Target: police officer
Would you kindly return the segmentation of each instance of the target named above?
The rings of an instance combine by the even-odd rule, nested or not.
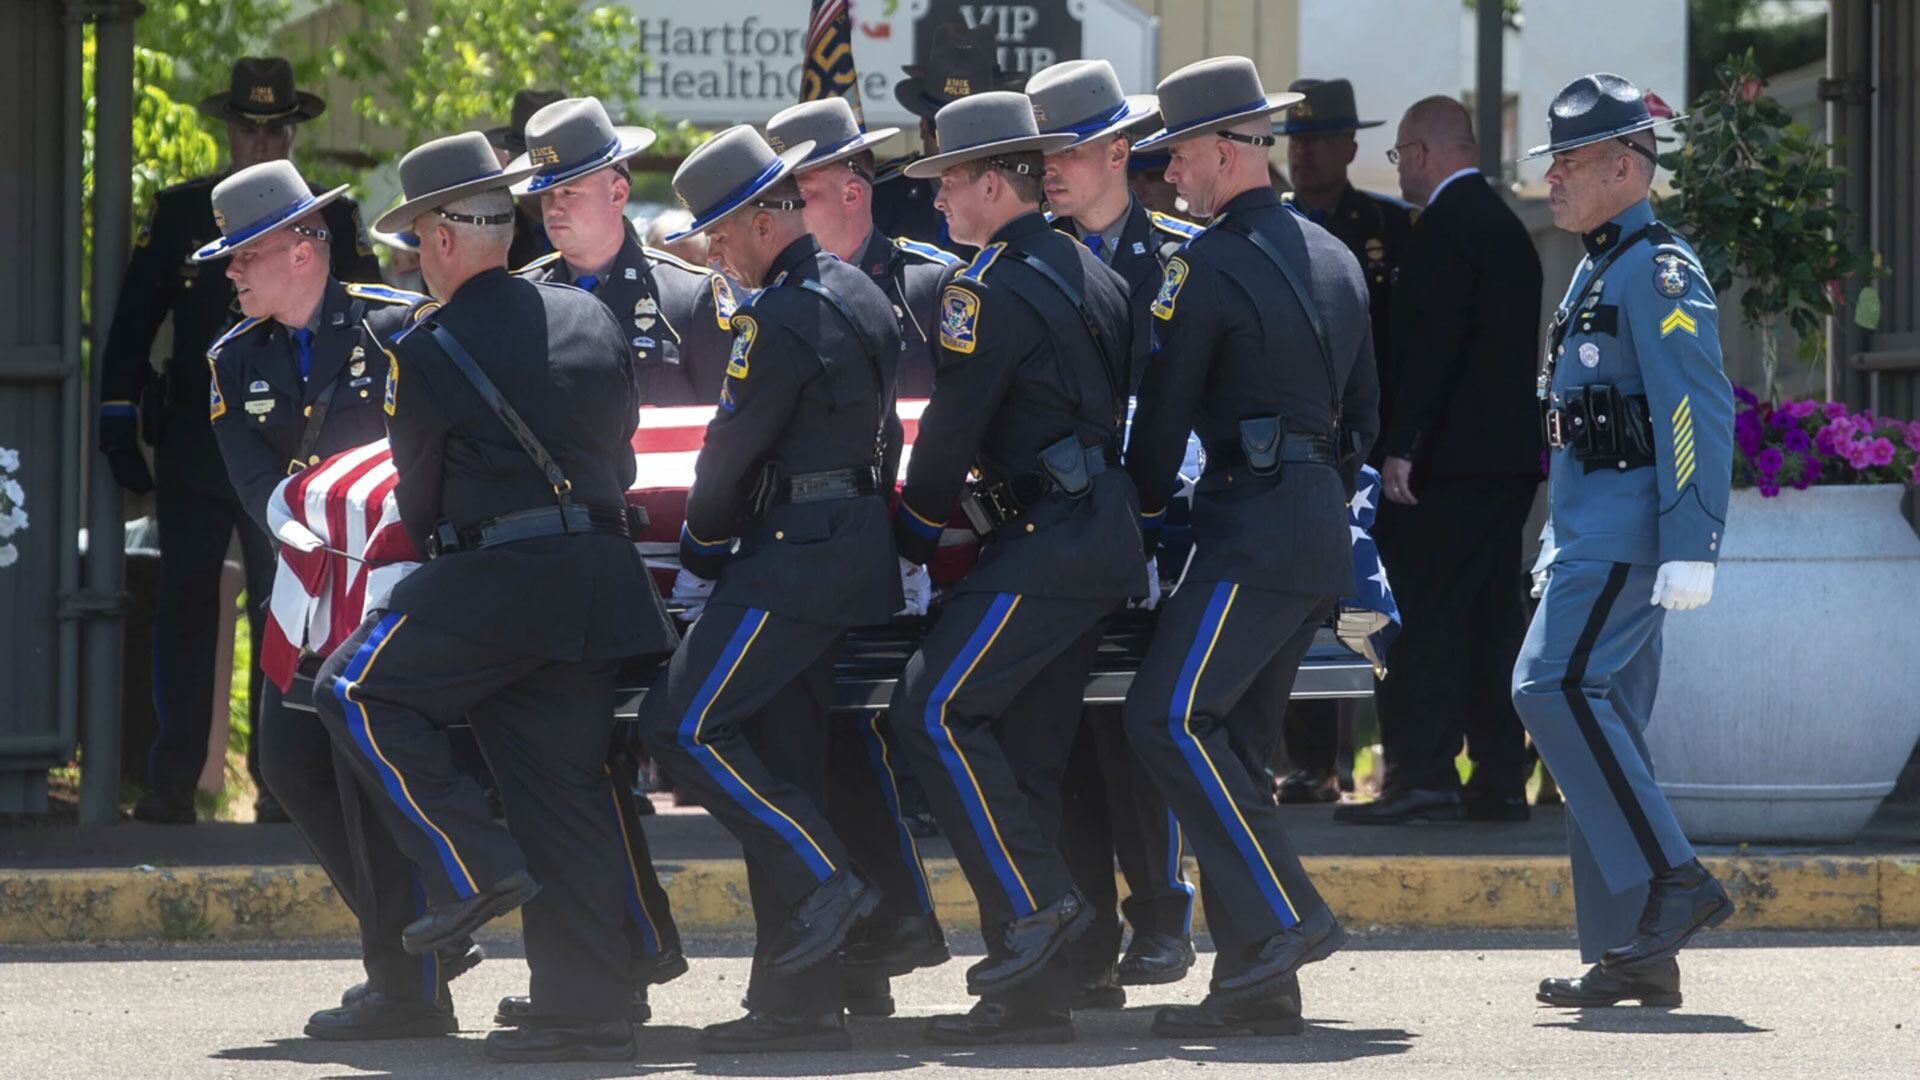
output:
[[[683,531],[675,600],[700,611],[664,679],[646,699],[641,728],[656,759],[740,840],[745,851],[758,932],[746,1017],[704,1028],[698,1045],[716,1053],[848,1048],[835,954],[852,925],[875,908],[879,894],[859,876],[822,812],[827,714],[836,646],[847,627],[882,622],[900,606],[900,587],[878,472],[893,400],[893,366],[901,346],[890,303],[864,273],[829,254],[806,231],[792,170],[816,148],[804,140],[777,154],[751,127],[737,125],[702,146],[675,172],[674,188],[735,278],[758,292],[736,314],[726,382],[696,464]]]
[[[341,283],[329,271],[330,234],[322,211],[346,192],[344,185],[316,196],[291,163],[281,159],[244,168],[213,187],[211,202],[224,235],[189,256],[195,264],[223,260],[244,317],[210,349],[210,422],[234,489],[255,526],[270,535],[267,503],[281,481],[324,458],[386,437],[382,401],[385,360],[367,334],[390,335],[403,329],[425,297],[375,284]],[[401,929],[416,916],[413,871],[315,717],[285,706],[280,688],[268,680],[257,714],[255,733],[262,775],[341,895],[359,919],[367,980],[344,995],[341,1008],[318,1011],[308,1023],[308,1034],[326,1040],[448,1034],[457,1028],[445,983],[476,964],[484,954],[468,941],[421,961],[401,948]]]
[[[913,834],[902,820],[902,785],[913,783],[884,712],[832,717],[828,742],[826,816],[863,876],[880,891],[876,912],[855,927],[842,950],[846,1007],[851,1015],[891,1015],[890,977],[946,962],[949,954]],[[874,149],[899,133],[897,127],[863,131],[845,98],[830,97],[793,106],[774,115],[766,125],[768,143],[777,150],[811,141],[815,149],[795,167],[793,176],[805,202],[801,218],[822,249],[866,273],[890,303],[901,343],[896,369],[898,396],[924,398],[931,392],[938,335],[938,297],[964,263],[943,250],[915,240],[889,237],[875,227],[872,210]],[[890,491],[897,468],[897,442],[891,440],[881,488]],[[926,575],[915,567],[917,583],[926,583]]]
[[[1157,88],[1164,127],[1139,145],[1171,152],[1168,174],[1193,212],[1213,220],[1169,263],[1152,307],[1156,348],[1140,391],[1126,465],[1140,489],[1149,531],[1171,498],[1190,430],[1202,440],[1208,459],[1193,496],[1194,554],[1183,585],[1164,605],[1154,638],[1124,704],[1127,734],[1173,808],[1201,864],[1210,927],[1218,947],[1211,990],[1203,1004],[1161,1009],[1153,1030],[1166,1037],[1301,1031],[1296,968],[1333,953],[1346,936],[1303,871],[1273,803],[1256,752],[1270,744],[1275,719],[1266,709],[1235,709],[1243,698],[1284,700],[1315,632],[1352,582],[1346,491],[1375,433],[1378,395],[1362,271],[1336,238],[1284,207],[1266,177],[1271,115],[1301,100],[1299,93],[1266,94],[1251,60],[1222,56],[1171,73]]]
[[[1132,485],[1113,464],[1124,412],[1131,329],[1123,281],[1083,245],[1051,227],[1041,213],[1043,154],[1074,141],[1074,135],[1039,135],[1030,101],[1020,94],[990,91],[953,102],[936,115],[941,153],[908,166],[910,175],[939,179],[939,204],[957,241],[983,247],[941,299],[940,346],[933,397],[922,419],[895,520],[903,558],[928,560],[970,469],[979,473],[961,504],[983,538],[978,563],[949,592],[943,608],[890,701],[897,735],[978,900],[988,957],[968,970],[968,991],[984,998],[968,1015],[935,1019],[928,1037],[949,1044],[1070,1041],[1071,972],[1059,949],[1094,919],[1059,849],[1059,794],[1083,691],[1103,622],[1121,600],[1146,593]]]
[[[557,250],[516,271],[529,279],[573,284],[598,296],[626,331],[644,405],[712,404],[723,381],[735,299],[724,277],[658,250],[643,248],[624,212],[631,181],[626,162],[654,143],[654,132],[640,127],[615,127],[598,98],[561,99],[537,112],[525,126],[530,149],[508,168],[532,165],[539,170],[513,188],[520,201],[538,200],[545,231]]]
[[[630,185],[626,162],[654,143],[654,132],[642,127],[614,127],[597,98],[561,99],[537,111],[523,127],[530,147],[510,171],[541,161],[534,173],[514,186],[518,204],[537,201],[545,230],[558,249],[516,272],[529,281],[569,284],[592,293],[606,305],[628,339],[641,405],[688,404],[698,400],[690,387],[695,370],[720,373],[728,345],[715,304],[731,311],[732,295],[721,276],[641,248],[624,212]],[[647,986],[676,979],[687,967],[667,896],[657,877],[634,794],[639,767],[624,730],[612,742],[608,762],[621,808],[621,826],[627,849],[625,923],[634,976],[633,1018],[640,1023],[651,1016]],[[502,1000],[496,1019],[505,1024],[527,1014],[530,999],[517,996]]]
[[[428,286],[446,303],[382,347],[388,364],[385,398],[402,524],[428,562],[407,576],[320,670],[315,705],[364,785],[382,794],[386,823],[423,877],[431,907],[403,931],[403,945],[416,955],[440,947],[521,904],[533,995],[525,1026],[490,1033],[487,1054],[504,1061],[631,1060],[629,951],[623,938],[621,817],[605,764],[621,659],[671,650],[676,638],[633,543],[623,496],[636,472],[630,441],[638,419],[635,385],[626,338],[599,302],[576,288],[517,280],[505,268],[513,213],[507,187],[523,174],[502,170],[482,134],[471,132],[425,143],[398,164],[404,201],[379,220],[381,231],[414,233]],[[500,785],[512,834],[491,818],[479,785],[453,765],[444,730],[462,717],[470,722]]]
[[[187,825],[195,821],[193,794],[208,750],[220,576],[230,539],[238,531],[246,569],[250,624],[256,649],[273,573],[273,547],[236,496],[205,416],[209,394],[203,358],[216,338],[234,321],[235,293],[217,262],[193,263],[190,256],[224,231],[212,215],[211,190],[226,174],[199,177],[163,190],[135,242],[102,356],[99,444],[116,483],[136,495],[154,491],[163,567],[153,635],[157,735],[148,757],[148,791],[133,807],[138,821]],[[323,114],[325,102],[295,87],[289,62],[279,58],[242,58],[233,65],[229,90],[202,100],[200,112],[226,125],[232,171],[290,156],[296,126]],[[321,209],[334,275],[342,281],[378,281],[379,270],[351,199],[337,198]],[[153,338],[170,315],[174,329],[164,377],[148,364]],[[264,795],[257,808],[259,820],[286,820],[277,803]],[[142,438],[155,448],[152,474],[138,445]],[[262,679],[255,670],[249,701],[262,702]]]
[[[1548,582],[1516,663],[1512,700],[1566,800],[1581,953],[1593,967],[1579,978],[1544,980],[1537,996],[1548,1004],[1578,1007],[1637,1000],[1644,1005],[1676,1006],[1681,1001],[1676,954],[1698,931],[1720,923],[1733,911],[1725,891],[1702,866],[1655,782],[1642,734],[1653,707],[1665,613],[1702,606],[1710,598],[1729,496],[1733,403],[1721,361],[1715,296],[1692,248],[1655,219],[1646,197],[1655,173],[1654,128],[1678,118],[1654,118],[1635,85],[1616,74],[1596,73],[1573,81],[1555,98],[1549,113],[1550,142],[1528,156],[1553,155],[1547,178],[1555,226],[1580,235],[1587,253],[1554,317],[1540,385],[1550,457]]]
[[[511,103],[508,123],[488,129],[484,132],[504,168],[515,159],[527,153],[526,126],[533,115],[543,108],[566,97],[562,90],[521,89],[515,93]],[[509,267],[524,267],[535,259],[552,251],[554,247],[543,226],[540,200],[520,198],[515,200],[514,240],[509,252]]]
[[[1126,742],[1118,705],[1086,707],[1067,773],[1063,846],[1078,886],[1096,910],[1095,927],[1072,946],[1077,981],[1075,1007],[1120,1007],[1126,1000],[1122,986],[1174,982],[1183,977],[1194,961],[1190,932],[1194,893],[1183,872],[1179,830],[1163,799]],[[1124,96],[1117,73],[1107,60],[1074,60],[1052,65],[1031,78],[1026,88],[1041,132],[1072,134],[1076,141],[1047,155],[1044,184],[1055,227],[1076,237],[1125,281],[1133,330],[1128,385],[1134,387],[1146,368],[1151,303],[1159,288],[1165,262],[1201,229],[1196,224],[1144,209],[1129,191],[1127,175],[1131,133],[1158,119],[1152,95]],[[1120,961],[1121,929],[1114,872],[1116,858],[1127,883],[1126,920],[1134,934]]]
[[[1357,151],[1356,131],[1383,125],[1383,120],[1360,120],[1349,79],[1304,79],[1291,83],[1288,91],[1302,94],[1302,100],[1286,112],[1274,132],[1287,138],[1287,173],[1295,189],[1282,198],[1344,243],[1359,262],[1367,281],[1375,357],[1383,359],[1391,355],[1391,299],[1393,284],[1418,210],[1391,196],[1355,188],[1347,174]],[[1282,735],[1291,771],[1278,783],[1277,794],[1282,803],[1336,802],[1341,792],[1335,757],[1342,715],[1353,712],[1352,703],[1327,701],[1287,703]]]

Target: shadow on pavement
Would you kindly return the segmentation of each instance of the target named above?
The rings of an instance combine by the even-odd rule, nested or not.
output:
[[[1539,1028],[1559,1028],[1573,1031],[1624,1034],[1748,1034],[1769,1033],[1773,1029],[1756,1027],[1737,1017],[1659,1008],[1615,1008],[1551,1010],[1555,1015],[1571,1018],[1564,1021],[1535,1024]]]

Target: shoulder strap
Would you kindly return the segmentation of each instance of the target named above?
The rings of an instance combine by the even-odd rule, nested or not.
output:
[[[1330,390],[1334,423],[1337,431],[1342,421],[1342,398],[1329,338],[1319,309],[1309,289],[1272,243],[1245,223],[1223,217],[1218,223],[1227,231],[1245,238],[1271,263],[1279,270],[1306,316],[1323,362]]]
[[[300,441],[295,455],[289,462],[289,475],[306,467],[318,444],[331,401],[338,387],[341,373],[336,373],[336,377],[324,387],[305,415]]]
[[[1653,222],[1622,239],[1596,264],[1577,295],[1557,309],[1547,337],[1545,353],[1541,371],[1537,379],[1537,396],[1544,400],[1550,392],[1560,348],[1571,326],[1571,313],[1578,310],[1601,283],[1603,275],[1624,254],[1643,240],[1662,235],[1670,239],[1672,234],[1658,222]]]
[[[489,378],[453,334],[437,321],[424,322],[427,331],[535,463],[553,488],[557,502],[563,509],[572,505],[571,484],[558,465]]]
[[[1044,261],[1032,253],[1022,250],[1010,250],[1014,259],[1043,277],[1062,293],[1081,318],[1093,341],[1107,379],[1117,414],[1124,410],[1129,382],[1125,364],[1114,359],[1110,345],[1086,305],[1082,296],[1067,280]],[[1117,427],[1120,419],[1116,414],[1115,422]]]
[[[866,357],[876,381],[879,417],[876,436],[876,455],[882,450],[891,404],[889,400],[888,385],[879,356],[879,349],[844,300],[817,280],[805,279],[798,283],[802,289],[826,302],[848,325]]]

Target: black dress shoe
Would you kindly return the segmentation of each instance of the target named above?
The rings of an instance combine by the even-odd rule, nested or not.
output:
[[[932,1043],[959,1046],[1068,1043],[1074,1041],[1075,1035],[1070,1011],[1065,1009],[1011,1008],[1002,1002],[982,1001],[966,1014],[935,1017],[927,1025],[925,1036]]]
[[[636,986],[660,985],[671,981],[687,973],[689,966],[688,960],[679,947],[665,948],[656,954],[634,960],[630,965],[630,976]]]
[[[1246,1035],[1287,1036],[1303,1034],[1306,1028],[1297,995],[1282,994],[1255,1001],[1229,1002],[1210,994],[1197,1005],[1177,1005],[1161,1008],[1156,1012],[1151,1027],[1153,1035],[1168,1038],[1209,1038]]]
[[[1465,819],[1466,813],[1459,790],[1390,789],[1372,802],[1339,806],[1333,813],[1334,820],[1354,824],[1381,825],[1401,824],[1413,821],[1458,821]]]
[[[1212,996],[1225,1003],[1263,1000],[1279,995],[1287,985],[1287,981],[1301,966],[1327,958],[1347,942],[1348,936],[1329,910],[1323,905],[1294,926],[1267,939],[1245,969],[1216,980]]]
[[[500,998],[494,1019],[496,1025],[511,1027],[525,1026],[536,1021],[529,996],[515,995]],[[631,998],[629,1019],[632,1024],[645,1024],[652,1018],[648,992],[644,986],[631,991]]]
[[[1008,924],[998,948],[990,948],[987,958],[971,966],[967,973],[968,992],[976,996],[1007,988],[1038,973],[1062,946],[1082,934],[1094,922],[1094,914],[1077,889],[1070,889],[1065,895],[1048,906]]]
[[[487,922],[522,905],[538,893],[540,886],[525,870],[520,870],[464,900],[431,908],[425,916],[407,925],[402,932],[402,946],[409,954],[420,955],[430,950],[439,950],[467,938]]]
[[[484,948],[468,939],[464,944],[458,942],[439,952],[439,957],[443,979],[449,983],[476,967],[487,958]],[[343,1007],[350,1006],[369,992],[371,988],[365,981],[351,986],[342,994],[341,1003]]]
[[[1496,795],[1469,789],[1461,794],[1466,820],[1479,822],[1510,823],[1530,821],[1530,810],[1524,794],[1510,795]]]
[[[848,1015],[860,1017],[891,1017],[896,1010],[896,1003],[891,994],[890,978],[885,970],[872,966],[860,967],[842,965],[843,1002]]]
[[[1177,982],[1184,978],[1195,962],[1195,952],[1190,939],[1182,936],[1136,931],[1118,967],[1118,982],[1122,985],[1155,985]]]
[[[1104,970],[1084,977],[1077,981],[1071,1001],[1072,1010],[1120,1009],[1126,1005],[1126,991],[1119,983],[1115,966],[1109,964]]]
[[[291,819],[279,800],[269,792],[262,791],[254,802],[255,824],[289,824]]]
[[[857,967],[876,967],[889,976],[903,975],[920,968],[940,966],[951,957],[937,916],[928,913],[892,919],[865,919],[854,927],[842,945],[840,957],[841,964]]]
[[[1610,969],[1636,969],[1674,956],[1698,932],[1721,924],[1733,913],[1734,905],[1726,891],[1696,859],[1651,879],[1648,898],[1634,936],[1627,942],[1603,953],[1601,964]]]
[[[1582,976],[1570,979],[1550,978],[1540,982],[1536,1000],[1547,1005],[1578,1008],[1611,1006],[1626,1000],[1635,1000],[1645,1007],[1676,1007],[1682,1004],[1678,959],[1670,958],[1653,964],[1628,969],[1611,969],[1602,965],[1594,965]]]
[[[1341,795],[1337,775],[1331,772],[1324,773],[1312,770],[1300,769],[1288,774],[1277,782],[1275,793],[1277,801],[1282,804],[1319,804],[1337,802]]]
[[[186,792],[156,789],[147,792],[136,801],[131,812],[133,819],[144,823],[167,825],[194,825],[198,820],[192,790]]]
[[[634,1060],[637,1049],[631,1025],[624,1021],[587,1023],[541,1020],[520,1026],[492,1031],[486,1037],[484,1047],[486,1055],[493,1060],[510,1063],[538,1063],[584,1061],[609,1062]]]
[[[702,1029],[697,1040],[697,1050],[706,1053],[743,1053],[817,1051],[845,1051],[852,1047],[842,1012],[835,1010],[819,1014],[790,1016],[754,1011],[741,1018],[708,1026]]]
[[[788,919],[767,963],[768,972],[777,975],[792,974],[834,956],[856,922],[870,914],[879,903],[879,893],[851,871],[843,869],[818,886],[798,903]]]
[[[354,1041],[433,1037],[451,1034],[459,1029],[450,1003],[438,1004],[390,997],[378,991],[370,991],[361,995],[353,1004],[315,1012],[306,1024],[305,1033],[312,1038],[329,1041]]]

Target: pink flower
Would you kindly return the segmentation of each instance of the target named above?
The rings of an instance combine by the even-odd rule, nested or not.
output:
[[[1789,414],[1794,417],[1803,419],[1811,415],[1818,410],[1819,404],[1811,400],[1799,400],[1788,403],[1785,407]]]
[[[1873,466],[1882,467],[1892,464],[1896,452],[1893,444],[1888,438],[1875,438],[1868,444],[1866,454]]]
[[[1862,441],[1848,444],[1844,449],[1844,454],[1851,466],[1857,470],[1864,470],[1872,467],[1871,452],[1868,443]]]
[[[1845,417],[1848,410],[1843,402],[1827,402],[1823,409],[1825,417],[1831,420]]]
[[[1907,425],[1904,434],[1904,442],[1907,448],[1911,450],[1920,451],[1920,420]]]
[[[1916,460],[1911,472],[1909,479],[1909,483],[1915,486],[1920,486],[1920,460]]]

